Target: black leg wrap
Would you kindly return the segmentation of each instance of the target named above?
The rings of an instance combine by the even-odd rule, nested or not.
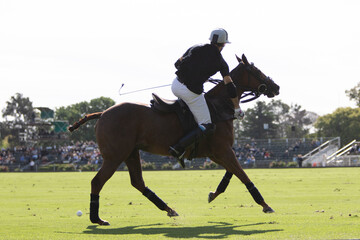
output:
[[[229,183],[231,178],[232,178],[233,174],[227,171],[217,188],[216,191],[220,193],[223,193],[226,189]]]
[[[99,195],[91,194],[90,195],[90,219],[92,223],[98,223],[100,219],[98,215],[99,205]]]
[[[143,195],[146,197],[152,202],[161,210],[165,210],[166,206],[165,202],[164,202],[153,192],[148,188],[146,187],[144,191],[143,190]]]
[[[252,182],[251,182],[247,184],[245,184],[250,193],[257,204],[260,204],[264,202],[264,200],[262,196],[258,190]]]

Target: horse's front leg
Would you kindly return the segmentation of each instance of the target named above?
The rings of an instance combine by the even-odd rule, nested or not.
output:
[[[223,166],[227,171],[236,175],[247,188],[249,192],[257,204],[261,205],[263,208],[263,212],[267,213],[271,213],[275,211],[267,204],[262,196],[259,191],[254,184],[249,178],[242,168],[237,160],[234,152],[231,147],[227,147],[229,148],[224,148],[224,150],[222,151],[217,151],[214,161]]]
[[[145,185],[142,175],[142,171],[141,167],[139,154],[138,150],[134,150],[130,157],[126,160],[126,164],[128,168],[131,180],[131,182],[132,186],[136,188],[138,190],[154,204],[161,210],[167,212],[167,216],[172,217],[179,216],[176,211],[167,206],[167,204],[162,200],[152,191],[147,187]]]
[[[208,196],[208,201],[209,203],[213,201],[216,197],[225,191],[233,175],[231,172],[227,171],[226,172],[224,176],[218,186],[215,192],[210,192]]]

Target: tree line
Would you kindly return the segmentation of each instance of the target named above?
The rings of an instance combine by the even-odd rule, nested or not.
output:
[[[256,139],[277,138],[312,138],[316,139],[322,137],[341,137],[342,144],[346,144],[354,139],[360,139],[360,82],[355,87],[345,92],[349,99],[355,101],[357,106],[356,108],[346,107],[337,109],[332,113],[321,116],[303,109],[300,105],[289,105],[279,100],[272,100],[267,103],[264,101],[257,101],[254,107],[246,109],[246,117],[242,120],[234,120],[235,137],[240,138],[252,138]],[[51,126],[31,124],[34,120],[35,114],[35,110],[29,98],[24,96],[20,93],[17,93],[6,102],[6,107],[2,110],[2,114],[4,121],[0,122],[0,147],[12,147],[23,144],[19,135],[25,131],[28,134],[36,135],[40,130],[47,131],[51,131]],[[55,111],[55,115],[57,119],[65,120],[72,124],[88,113],[102,111],[114,105],[115,101],[110,98],[104,97],[99,97],[88,102],[85,101],[67,106],[58,107]],[[71,134],[67,133],[67,137],[66,141],[95,141],[94,127],[96,121],[89,121],[77,131]]]
[[[41,134],[47,133],[47,136],[52,136],[51,134],[53,126],[51,124],[52,119],[48,120],[48,119],[37,121],[35,120],[41,117],[36,115],[36,110],[28,97],[24,97],[21,93],[17,93],[6,102],[6,106],[2,111],[2,115],[5,120],[0,123],[0,147],[4,148],[17,146],[20,145],[24,145],[27,143],[20,137],[22,133],[31,137],[27,140],[36,139],[39,143],[40,135]],[[89,102],[85,101],[67,106],[63,106],[56,109],[54,115],[56,120],[62,120],[71,124],[77,121],[86,114],[89,113],[102,111],[114,105],[115,101],[110,98],[104,97],[93,99]],[[89,121],[78,130],[71,134],[67,132],[65,133],[67,137],[64,139],[59,139],[53,135],[53,139],[68,143],[80,141],[95,141],[94,129],[96,121]]]

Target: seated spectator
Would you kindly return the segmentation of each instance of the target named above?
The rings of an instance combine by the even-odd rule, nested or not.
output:
[[[350,150],[350,154],[357,154],[359,149],[359,148],[358,144],[355,143]]]
[[[290,158],[290,154],[288,150],[286,149],[282,156],[283,159],[289,159]]]
[[[251,161],[251,157],[249,153],[246,157],[246,159],[245,164],[250,165]]]
[[[44,164],[48,162],[48,157],[46,156],[42,156],[41,159],[41,164]]]
[[[293,149],[294,152],[298,150],[300,147],[300,145],[298,141],[297,141],[294,146]]]
[[[212,162],[211,159],[207,157],[204,162],[203,165],[204,168]]]
[[[269,159],[270,157],[270,152],[269,151],[265,151],[264,155],[264,159]]]
[[[33,159],[32,159],[29,164],[31,172],[32,171],[34,171],[35,170],[34,165],[35,167],[35,163]]]

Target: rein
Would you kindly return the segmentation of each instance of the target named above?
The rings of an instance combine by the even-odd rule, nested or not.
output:
[[[252,97],[248,99],[240,101],[240,103],[245,103],[250,102],[254,100],[255,100],[260,97],[261,94],[257,93],[259,92],[252,92],[251,90],[251,92],[243,94],[240,98],[240,100],[247,97],[251,95]]]
[[[252,97],[251,98],[240,101],[240,103],[245,103],[250,102],[254,100],[255,100],[260,97],[261,93],[258,91],[254,91],[248,90],[250,91],[245,91],[248,93],[243,93],[241,97],[240,95],[240,100],[245,98],[249,96],[254,96]],[[223,81],[222,80],[216,79],[209,78],[211,79],[207,80],[211,83],[215,84],[216,85]]]

